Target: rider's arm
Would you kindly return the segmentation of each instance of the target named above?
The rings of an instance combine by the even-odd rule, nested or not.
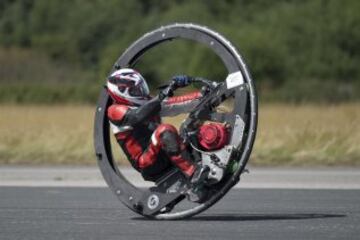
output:
[[[195,91],[187,94],[171,97],[170,97],[164,100],[164,104],[167,105],[184,104],[185,104],[192,101],[200,99],[202,96],[201,92],[199,91]]]
[[[160,115],[163,116],[174,116],[183,113],[187,113],[191,111],[199,102],[202,95],[200,91],[196,91],[194,92],[178,96],[170,97],[164,100],[161,106],[161,110]]]
[[[187,113],[189,112],[198,104],[199,100],[202,96],[202,94],[198,91],[195,92],[179,96],[172,97],[168,98],[163,102],[162,107],[160,114],[162,116],[174,116],[183,113]],[[172,78],[171,86],[176,87],[173,89],[189,86],[194,80],[194,78],[190,76],[184,75],[177,75]]]
[[[132,108],[128,106],[119,104],[114,104],[108,108],[108,117],[112,123],[118,125],[131,126],[133,127],[142,122],[150,118],[150,117],[158,114],[161,108],[161,102],[157,96],[138,108]]]

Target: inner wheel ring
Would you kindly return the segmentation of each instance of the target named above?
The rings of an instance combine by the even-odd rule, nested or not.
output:
[[[158,219],[178,219],[192,216],[205,210],[211,206],[224,196],[232,186],[236,184],[249,158],[255,138],[257,125],[257,98],[255,88],[250,74],[241,56],[236,50],[231,43],[218,33],[205,27],[193,24],[186,23],[182,24],[174,24],[162,27],[155,30],[144,35],[132,44],[119,58],[113,66],[112,71],[118,68],[134,66],[144,53],[154,47],[160,44],[173,39],[188,39],[206,45],[215,53],[220,57],[230,74],[240,71],[247,86],[248,94],[246,101],[248,102],[247,113],[248,119],[245,125],[246,129],[246,133],[244,138],[242,151],[239,157],[239,166],[232,176],[226,180],[219,191],[208,199],[207,201],[193,208],[178,212],[160,214],[153,216],[146,216]],[[106,90],[102,90],[97,105],[95,117],[94,136],[95,151],[100,169],[104,178],[109,186],[119,199],[122,202],[129,208],[134,211],[144,215],[141,208],[134,203],[134,199],[140,199],[144,193],[143,190],[137,188],[124,177],[117,167],[113,159],[110,142],[109,128],[108,119],[106,115],[106,109],[111,104],[111,100]],[[235,93],[235,99],[240,101]]]

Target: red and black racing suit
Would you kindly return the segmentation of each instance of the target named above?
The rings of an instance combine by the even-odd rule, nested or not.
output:
[[[133,167],[140,172],[145,180],[154,181],[159,178],[164,171],[170,168],[172,164],[179,168],[188,177],[192,176],[195,170],[195,165],[190,159],[189,154],[176,129],[173,125],[161,123],[161,116],[168,116],[190,111],[191,109],[201,96],[201,92],[194,92],[192,93],[168,98],[161,102],[158,97],[153,98],[143,105],[139,106],[131,106],[123,104],[113,103],[108,109],[107,114],[114,134],[117,140]]]

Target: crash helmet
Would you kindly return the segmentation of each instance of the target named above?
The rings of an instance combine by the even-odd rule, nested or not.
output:
[[[115,71],[108,77],[106,86],[109,94],[114,101],[118,103],[132,105],[142,105],[150,99],[149,90],[148,86],[146,81],[140,73],[132,69],[128,68],[124,68]]]

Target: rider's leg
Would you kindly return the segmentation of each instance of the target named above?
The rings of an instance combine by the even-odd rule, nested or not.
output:
[[[191,177],[191,183],[194,184],[202,183],[207,177],[210,169],[209,170],[208,166],[197,165],[193,162],[191,157],[176,129],[174,126],[167,124],[161,124],[155,131],[154,137],[156,141],[160,142],[162,149],[166,152],[170,159],[186,176]]]
[[[163,150],[174,165],[178,167],[184,174],[186,176],[190,178],[191,176],[191,183],[196,184],[203,181],[207,176],[209,172],[209,168],[206,166],[196,165],[192,160],[190,155],[180,137],[175,127],[169,124],[160,124],[154,132],[151,138],[151,141],[148,147],[140,157],[139,160],[139,165],[141,168],[145,168],[154,164],[157,160],[160,150]]]
[[[151,139],[151,145],[157,146],[157,147],[162,149],[168,156],[172,163],[176,166],[188,177],[192,176],[195,170],[196,166],[192,161],[190,155],[186,149],[185,145],[183,144],[179,135],[178,134],[177,129],[173,126],[169,124],[160,124],[154,132]]]
[[[144,169],[155,164],[158,160],[158,156],[161,150],[163,150],[174,165],[178,167],[185,175],[189,177],[192,176],[195,170],[195,164],[191,160],[190,156],[180,138],[175,127],[169,124],[160,124],[156,129],[152,135],[150,143],[147,148],[138,159],[138,164],[141,169]]]

